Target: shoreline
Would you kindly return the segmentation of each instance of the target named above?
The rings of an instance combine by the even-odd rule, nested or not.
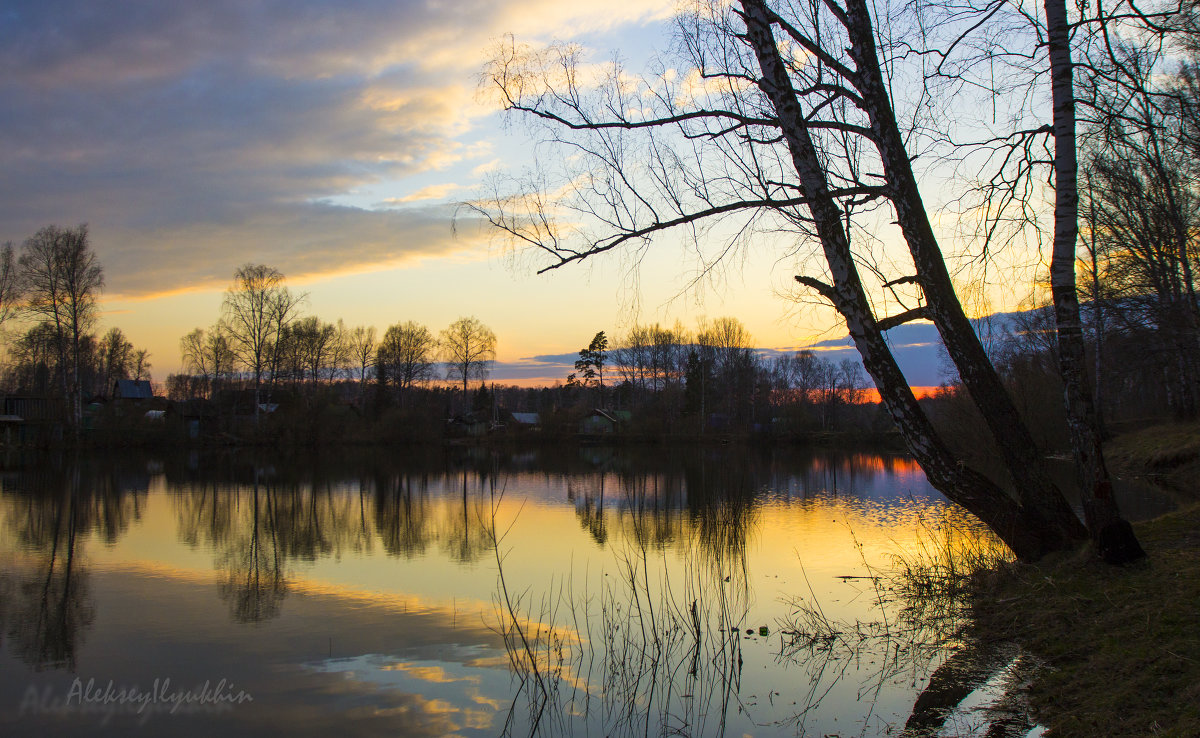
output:
[[[1140,476],[1192,500],[1171,513],[1132,524],[1148,555],[1145,560],[1119,568],[1099,562],[1089,544],[1075,553],[1051,557],[1035,564],[1011,564],[977,573],[971,597],[969,636],[987,644],[1016,643],[1043,665],[1034,675],[1026,692],[1034,719],[1053,736],[1200,736],[1200,473],[1200,423],[1154,426],[1113,439],[1109,452],[1121,477]]]

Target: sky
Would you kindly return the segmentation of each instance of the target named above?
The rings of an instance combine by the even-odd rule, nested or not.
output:
[[[506,34],[536,46],[564,38],[578,42],[597,59],[619,52],[635,62],[669,35],[670,0],[629,3],[547,0],[356,0],[328,3],[311,0],[214,0],[201,3],[165,3],[160,0],[9,0],[0,11],[0,240],[19,244],[42,226],[87,224],[106,276],[99,332],[118,325],[137,346],[150,349],[156,382],[180,369],[179,337],[216,322],[224,290],[239,265],[264,262],[286,274],[290,288],[306,293],[305,313],[383,329],[411,319],[438,331],[460,316],[475,315],[494,330],[499,340],[496,379],[565,378],[567,360],[600,329],[619,337],[634,321],[694,324],[702,317],[733,316],[742,320],[762,349],[829,348],[844,335],[827,311],[794,300],[793,269],[768,243],[753,249],[715,285],[688,290],[692,266],[670,245],[650,249],[632,281],[630,259],[610,255],[539,276],[501,251],[459,204],[475,195],[484,176],[527,164],[534,144],[525,129],[506,120],[478,89],[479,71]],[[913,384],[936,384],[936,360],[928,359]]]

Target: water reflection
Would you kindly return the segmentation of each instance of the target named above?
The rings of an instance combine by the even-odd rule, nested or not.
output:
[[[434,542],[436,537],[432,520],[434,515],[429,474],[407,475],[398,475],[393,476],[379,475],[374,480],[373,490],[369,491],[367,486],[360,484],[359,495],[369,494],[374,500],[374,525],[385,551],[390,555],[411,558],[424,554]]]
[[[2,631],[10,641],[10,649],[32,668],[75,668],[78,649],[94,616],[83,540],[92,533],[105,543],[114,543],[138,516],[147,490],[146,477],[122,475],[114,466],[83,464],[78,457],[60,457],[27,473],[5,475],[4,536],[13,543],[12,566],[0,573]]]
[[[4,641],[0,672],[0,705],[12,706],[29,679],[59,688],[75,674],[128,680],[229,678],[256,695],[255,703],[232,714],[170,724],[172,732],[257,734],[267,726],[334,727],[348,736],[389,730],[416,734],[591,733],[789,734],[899,731],[951,644],[905,630],[903,604],[865,579],[897,549],[913,546],[915,532],[954,517],[909,460],[884,455],[775,453],[747,448],[495,451],[480,448],[291,458],[257,452],[34,458],[0,475],[0,614]],[[89,732],[76,722],[43,724],[0,710],[0,732],[58,726]],[[795,622],[796,596],[820,605],[827,631]]]
[[[568,574],[537,601],[528,592],[516,595],[508,590],[501,557],[496,617],[518,686],[503,723],[502,735],[564,735],[593,732],[611,736],[676,735],[724,735],[732,712],[743,713],[739,695],[743,665],[741,641],[748,610],[748,592],[744,576],[721,576],[726,558],[705,561],[694,556],[680,569],[659,568],[644,546],[646,539],[638,535],[636,530],[616,554],[617,576]]]

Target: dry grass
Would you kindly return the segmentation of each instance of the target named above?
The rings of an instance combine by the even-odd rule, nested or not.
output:
[[[1036,715],[1054,736],[1200,736],[1200,504],[1134,527],[1149,555],[1146,561],[1119,569],[1102,563],[1087,552],[1034,566],[1010,566],[975,603],[977,637],[994,642],[1015,640],[1049,666],[1033,682],[1030,699]]]

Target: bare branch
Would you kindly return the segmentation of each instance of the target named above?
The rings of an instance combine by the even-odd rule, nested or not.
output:
[[[794,277],[797,282],[815,291],[830,302],[836,305],[836,296],[833,287],[817,279],[806,276],[798,275]]]
[[[927,306],[922,306],[916,308],[910,309],[899,314],[883,318],[877,321],[877,326],[880,331],[886,331],[912,321],[917,320],[932,320]]]

